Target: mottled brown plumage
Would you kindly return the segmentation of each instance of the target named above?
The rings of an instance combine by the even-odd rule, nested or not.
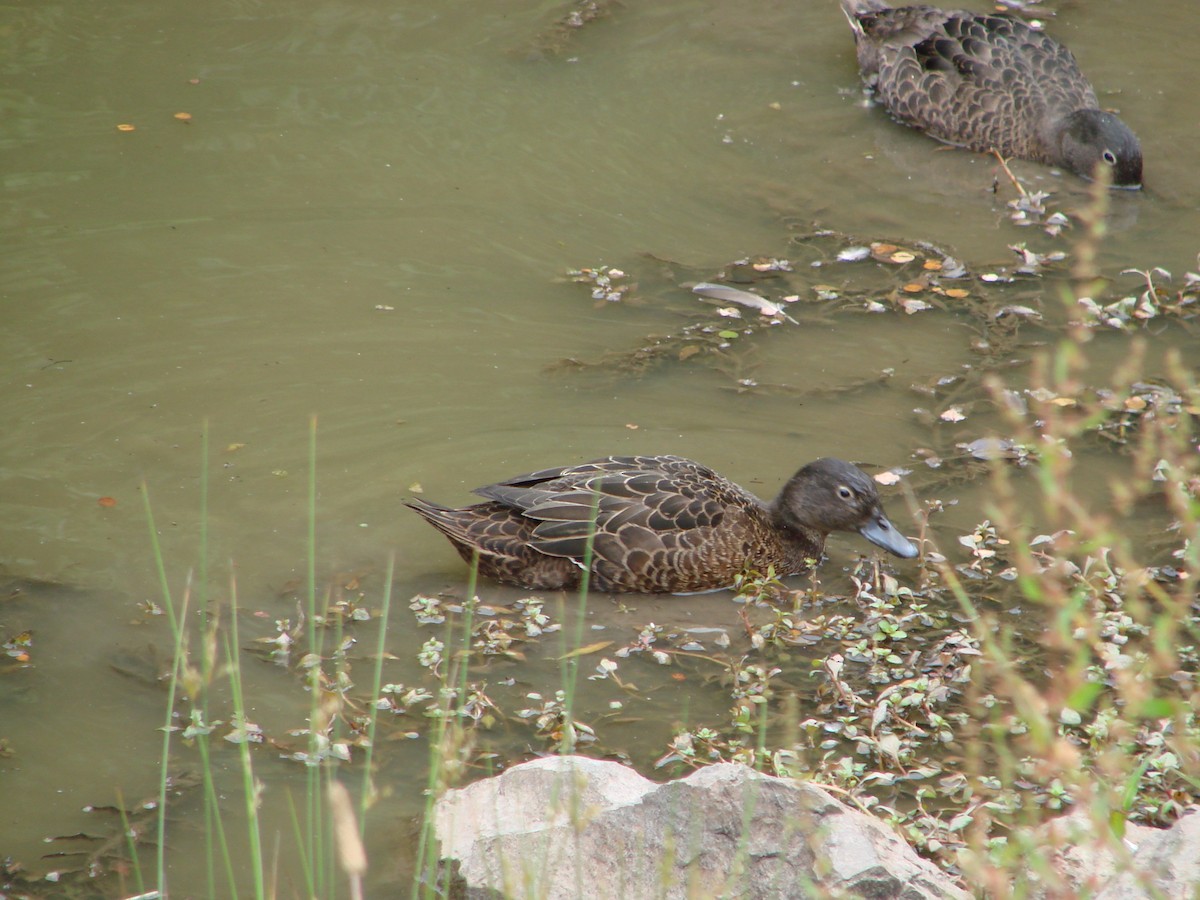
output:
[[[799,470],[769,504],[696,462],[677,456],[609,457],[584,464],[534,472],[475,490],[489,502],[454,510],[416,498],[407,504],[447,537],[468,563],[478,553],[480,573],[498,581],[532,589],[570,589],[579,586],[588,539],[595,519],[591,586],[609,592],[686,593],[726,588],[747,568],[765,572],[770,565],[780,576],[805,572],[821,555],[829,531],[855,531],[893,553],[911,559],[919,550],[898,532],[884,514],[874,482],[857,467],[836,459],[820,459]]]
[[[1066,168],[1084,177],[1093,178],[1097,165],[1108,165],[1114,186],[1138,187],[1142,179],[1141,146],[1132,131],[1116,116],[1100,110],[1094,91],[1069,50],[1020,20],[1007,15],[985,15],[918,5],[890,8],[880,0],[840,0],[855,35],[858,62],[864,81],[891,116],[944,142],[982,152],[995,150],[1005,157],[1017,157]]]

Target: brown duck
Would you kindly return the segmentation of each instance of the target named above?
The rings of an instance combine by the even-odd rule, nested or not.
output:
[[[570,589],[579,586],[588,537],[595,519],[590,585],[611,592],[680,593],[701,592],[729,587],[747,567],[764,573],[770,565],[781,576],[806,572],[820,557],[830,531],[853,531],[902,558],[916,557],[918,549],[886,518],[873,480],[855,466],[837,459],[820,459],[801,468],[769,504],[699,463],[677,456],[606,457],[579,465],[537,471],[474,490],[489,502],[456,509],[416,499],[406,503],[447,537],[468,563],[478,553],[480,573],[501,582],[532,589]]]
[[[1099,109],[1095,92],[1069,51],[1044,34],[1009,15],[986,15],[916,5],[891,8],[879,0],[840,0],[853,32],[862,79],[893,118],[949,144],[1062,167],[1091,179],[1098,165],[1109,166],[1112,185],[1139,187],[1142,180],[1142,156],[1138,138],[1117,116]]]

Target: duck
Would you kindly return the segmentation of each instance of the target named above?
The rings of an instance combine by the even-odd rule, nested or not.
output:
[[[468,564],[477,559],[479,573],[495,581],[532,590],[570,590],[580,587],[591,537],[589,586],[609,593],[686,594],[729,588],[744,571],[773,572],[780,577],[807,572],[821,558],[829,532],[854,532],[901,558],[914,558],[920,551],[886,517],[874,480],[852,463],[825,457],[801,467],[768,503],[700,463],[675,455],[609,456],[581,464],[535,471],[474,490],[488,502],[453,509],[416,497],[405,504],[445,536]]]
[[[1099,166],[1107,166],[1113,187],[1140,188],[1143,164],[1139,139],[1120,118],[1099,108],[1096,93],[1068,49],[1016,17],[1003,14],[983,14],[918,5],[891,7],[880,0],[839,0],[855,37],[858,63],[864,83],[893,118],[947,144],[1060,167],[1092,180]]]

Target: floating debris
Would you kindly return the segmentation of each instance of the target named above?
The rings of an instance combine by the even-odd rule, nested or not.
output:
[[[1070,224],[1069,218],[1061,212],[1055,212],[1046,219],[1043,230],[1048,234],[1052,236],[1058,236],[1066,226]]]
[[[738,261],[737,265],[744,265],[748,264],[757,272],[790,272],[794,271],[790,261],[786,259],[768,258],[760,258],[752,260],[744,260]]]
[[[1200,274],[1189,272],[1185,275],[1183,288],[1173,293],[1158,283],[1172,280],[1171,272],[1158,266],[1147,270],[1131,269],[1123,270],[1122,274],[1137,274],[1144,282],[1147,288],[1139,294],[1126,296],[1103,305],[1088,297],[1082,297],[1076,302],[1088,313],[1090,320],[1084,324],[1101,325],[1118,330],[1129,330],[1165,316],[1181,320],[1192,320],[1200,313]]]
[[[27,630],[9,637],[0,644],[0,653],[22,664],[29,664],[31,659],[31,650],[33,643],[31,631]]]
[[[1024,243],[1009,245],[1009,249],[1017,255],[1022,261],[1015,271],[1019,274],[1034,275],[1041,274],[1042,269],[1047,263],[1060,262],[1066,258],[1066,253],[1062,251],[1054,251],[1042,254],[1037,253],[1029,249]]]
[[[897,301],[897,305],[908,315],[912,315],[916,313],[934,309],[933,305],[923,300],[903,298]]]
[[[771,302],[760,296],[737,288],[706,282],[702,282],[693,286],[692,292],[702,297],[735,303],[757,310],[762,316],[782,318],[794,324],[799,324],[796,320],[786,313],[780,305]],[[717,310],[722,315],[729,315],[729,311]]]
[[[994,318],[999,319],[1005,316],[1014,316],[1020,318],[1024,318],[1040,320],[1042,317],[1040,312],[1030,307],[1022,305],[1009,305],[1001,308],[992,314]]]
[[[898,246],[894,244],[883,242],[875,242],[870,245],[870,254],[873,259],[880,262],[901,265],[912,262],[918,258],[918,253]]]
[[[575,0],[552,24],[533,38],[529,45],[521,54],[528,60],[535,61],[563,55],[577,33],[586,26],[610,15],[614,9],[622,5],[620,0]]]
[[[591,296],[600,305],[623,300],[637,287],[636,283],[628,282],[626,273],[621,269],[605,266],[567,270],[567,275],[572,281],[591,284],[593,288]]]

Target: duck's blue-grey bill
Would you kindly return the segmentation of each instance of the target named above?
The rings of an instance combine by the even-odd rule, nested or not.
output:
[[[919,552],[918,547],[899,532],[886,517],[881,514],[860,528],[860,534],[871,542],[902,558],[912,558],[917,556]]]

